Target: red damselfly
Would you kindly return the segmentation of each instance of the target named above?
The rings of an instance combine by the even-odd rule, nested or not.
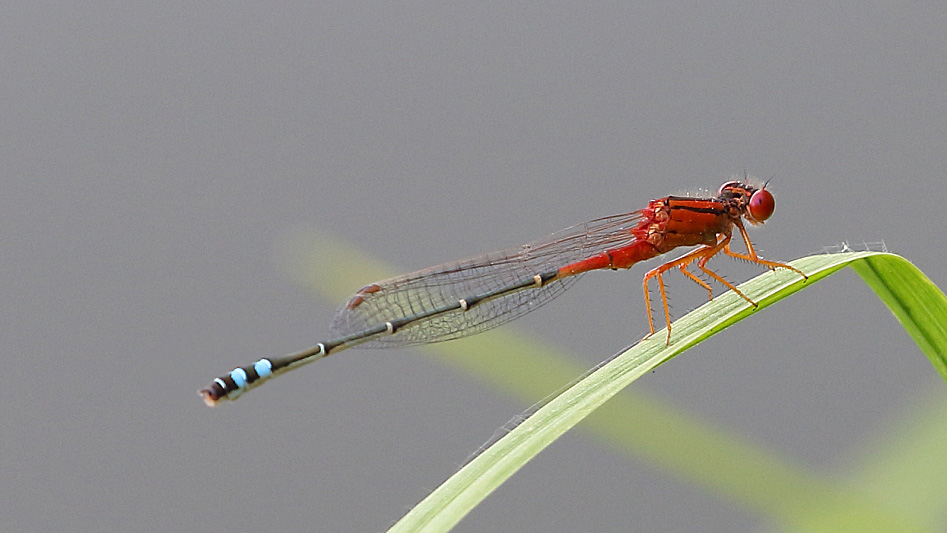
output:
[[[604,269],[623,269],[681,247],[698,247],[645,273],[643,285],[650,335],[655,333],[649,290],[649,280],[657,280],[667,327],[666,344],[671,344],[671,321],[662,273],[675,268],[713,295],[711,286],[687,268],[695,262],[698,270],[729,288],[753,306],[757,305],[740,290],[705,265],[718,252],[774,269],[783,268],[808,277],[792,266],[758,257],[744,227],[744,220],[753,225],[764,223],[773,214],[776,201],[764,185],[753,185],[745,180],[724,182],[715,197],[670,196],[653,200],[644,209],[594,220],[559,231],[537,241],[444,264],[367,285],[355,293],[339,309],[330,327],[334,337],[309,349],[279,358],[266,358],[216,379],[209,387],[199,391],[208,405],[235,398],[269,378],[352,346],[389,347],[438,342],[472,335],[498,326],[534,310],[561,294],[585,272]],[[747,249],[745,254],[730,249],[733,227],[738,229]]]

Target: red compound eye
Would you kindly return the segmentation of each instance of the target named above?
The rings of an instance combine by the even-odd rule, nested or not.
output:
[[[748,210],[750,216],[755,220],[759,222],[763,222],[769,218],[773,214],[775,207],[775,200],[771,193],[764,189],[754,192],[749,201]]]

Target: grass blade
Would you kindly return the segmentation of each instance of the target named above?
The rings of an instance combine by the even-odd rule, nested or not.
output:
[[[893,531],[932,531],[940,529],[893,500],[913,499],[906,491],[895,496],[887,490],[871,493],[853,489],[850,483],[821,471],[817,472],[707,422],[677,407],[669,406],[638,388],[630,388],[593,412],[580,429],[599,438],[620,452],[661,466],[688,483],[704,487],[707,492],[792,529],[830,523],[832,531],[845,531],[843,526],[869,524]],[[507,327],[466,339],[426,346],[421,351],[433,356],[432,360],[452,367],[531,404],[583,371],[572,356]],[[343,300],[352,288],[394,274],[388,267],[357,249],[318,230],[288,233],[278,252],[288,271],[302,283],[332,302]],[[943,295],[924,276],[902,258],[888,254],[847,254],[810,256],[795,263],[820,279],[853,261],[872,260],[883,277],[913,277],[931,300],[912,322],[929,322],[920,332],[935,326],[945,307]],[[931,347],[924,350],[938,368],[943,368],[943,334],[934,333],[926,344]],[[927,498],[926,492],[938,489],[924,479],[907,485],[918,498]],[[925,457],[929,470],[947,466],[941,453]],[[447,529],[449,522],[415,522],[415,528],[427,524],[432,530]],[[903,424],[930,424],[927,419]],[[680,332],[679,322],[675,330],[675,342]],[[906,292],[919,292],[917,284]],[[896,447],[899,437],[891,435]],[[910,293],[902,301],[910,302]],[[934,321],[923,318],[932,314]]]
[[[447,531],[505,480],[548,445],[627,385],[657,366],[728,326],[800,290],[849,265],[864,263],[858,272],[892,310],[945,379],[947,366],[944,348],[947,344],[947,298],[915,267],[899,256],[875,251],[805,257],[791,263],[811,276],[805,284],[798,276],[785,272],[768,272],[739,286],[743,292],[760,304],[755,310],[733,293],[725,293],[675,322],[671,347],[665,347],[660,335],[639,343],[552,401],[444,483],[398,522],[390,531]],[[890,517],[877,517],[870,509],[850,514],[852,528],[863,525],[879,526],[878,518],[890,523]],[[812,505],[827,505],[827,499],[813,499]]]

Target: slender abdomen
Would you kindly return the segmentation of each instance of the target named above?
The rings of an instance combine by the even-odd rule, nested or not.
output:
[[[583,260],[560,268],[557,277],[565,277],[600,269],[626,269],[639,262],[661,254],[651,243],[641,240],[636,240],[630,244],[600,253]]]

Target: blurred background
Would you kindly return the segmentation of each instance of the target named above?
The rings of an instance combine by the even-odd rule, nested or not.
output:
[[[787,3],[759,8],[742,3],[631,5],[627,3],[516,2],[453,6],[435,2],[342,2],[307,3],[6,3],[1,20],[0,236],[4,386],[0,391],[0,515],[9,530],[383,531],[444,480],[498,427],[549,392],[521,394],[461,371],[446,355],[354,349],[281,378],[235,403],[208,410],[194,392],[233,367],[323,341],[339,298],[319,295],[319,271],[300,271],[300,256],[345,264],[352,258],[310,237],[318,233],[371,256],[390,274],[521,243],[581,221],[642,208],[650,198],[716,187],[744,171],[770,181],[778,203],[772,220],[750,235],[765,258],[789,260],[840,244],[883,240],[943,287],[947,282],[943,237],[947,217],[947,8],[943,4]],[[694,421],[792,471],[930,531],[947,528],[947,506],[942,498],[947,468],[947,386],[886,308],[853,272],[847,270],[725,331],[635,383],[632,392],[669,416]],[[648,453],[617,446],[580,425],[537,457],[463,521],[457,531],[774,531],[799,528],[777,506],[728,490]],[[581,371],[647,333],[639,285],[646,268],[589,274],[567,295],[502,330],[555,347]],[[667,277],[676,317],[704,302],[704,292],[678,274]],[[711,263],[733,281],[744,281],[760,270],[723,257]],[[374,280],[357,279],[322,290],[345,295]]]

